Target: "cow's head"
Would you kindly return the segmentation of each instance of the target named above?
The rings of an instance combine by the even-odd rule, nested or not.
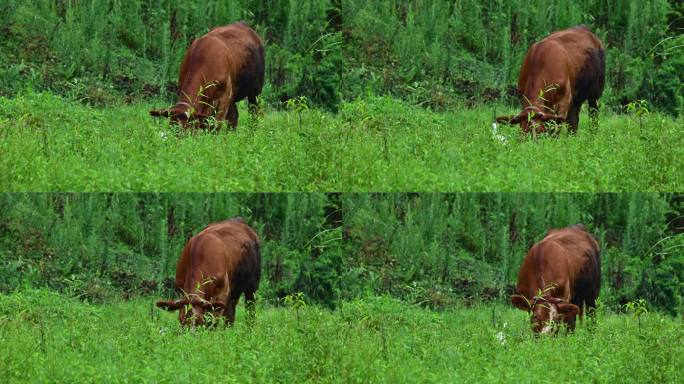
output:
[[[500,116],[496,117],[496,121],[501,124],[508,124],[513,125],[520,124],[522,131],[526,134],[531,132],[540,133],[546,132],[546,128],[550,123],[561,124],[565,122],[564,118],[554,113],[544,112],[539,108],[535,106],[528,106],[521,111],[518,115],[508,116]]]
[[[155,306],[168,311],[174,311],[179,310],[179,321],[181,325],[194,327],[203,325],[205,320],[204,318],[206,313],[210,313],[218,317],[225,306],[225,303],[218,301],[211,302],[200,298],[190,298],[186,297],[182,299],[173,301],[158,301]]]
[[[517,308],[529,312],[533,331],[537,334],[552,334],[558,332],[558,325],[562,322],[566,324],[569,329],[574,329],[576,316],[579,312],[578,306],[548,295],[536,297],[530,300],[522,295],[511,295],[511,303]]]
[[[209,123],[210,117],[193,109],[188,103],[180,102],[173,107],[168,109],[150,110],[150,116],[157,117],[169,118],[171,124],[177,124],[183,128],[187,128],[191,126],[195,126],[199,128],[205,129],[210,125]]]

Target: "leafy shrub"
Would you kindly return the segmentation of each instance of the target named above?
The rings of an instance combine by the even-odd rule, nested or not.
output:
[[[334,0],[268,3],[243,0],[216,3],[212,1],[180,2],[165,0],[154,4],[141,0],[88,3],[69,1],[33,1],[9,0],[3,3],[3,8],[9,16],[0,21],[0,95],[14,95],[27,89],[49,90],[92,105],[108,105],[159,96],[173,98],[181,60],[190,42],[215,27],[245,18],[261,35],[267,50],[266,87],[266,100],[272,102],[304,94],[316,104],[334,110],[339,100],[338,92],[340,61],[339,33],[329,22],[328,14],[334,14],[338,6]],[[271,75],[277,76],[275,82],[271,83]]]

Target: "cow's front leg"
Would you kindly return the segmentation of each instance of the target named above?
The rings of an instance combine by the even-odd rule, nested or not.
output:
[[[224,315],[227,319],[228,323],[228,325],[233,325],[235,320],[236,308],[237,304],[239,300],[239,295],[235,296],[237,297],[232,297],[232,293],[231,296],[228,300],[225,308]]]
[[[569,127],[569,132],[574,135],[577,131],[579,119],[579,115],[581,107],[581,105],[577,105],[579,106],[572,106],[569,110],[567,114],[567,118],[566,121]]]
[[[224,94],[219,100],[216,109],[217,113],[216,114],[217,125],[217,129],[221,126],[220,124],[228,119],[228,114],[230,105],[232,101],[231,100],[228,94]]]
[[[236,129],[238,122],[238,110],[235,102],[231,102],[228,108],[227,117],[227,119],[232,129]]]

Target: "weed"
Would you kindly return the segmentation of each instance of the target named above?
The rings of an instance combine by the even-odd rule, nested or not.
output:
[[[637,320],[638,325],[638,329],[641,329],[641,316],[649,312],[646,306],[646,301],[643,299],[636,299],[638,300],[631,301],[625,304],[624,304],[623,308],[628,312],[634,315]]]
[[[0,122],[3,139],[0,143],[0,189],[7,191],[107,190],[112,191],[218,191],[392,191],[403,190],[426,191],[677,191],[684,185],[684,137],[681,133],[682,117],[675,119],[653,112],[639,115],[640,125],[632,124],[632,116],[602,114],[601,129],[594,131],[581,124],[576,135],[525,140],[518,127],[498,127],[496,134],[506,138],[506,146],[492,139],[489,118],[492,108],[472,108],[440,113],[427,111],[389,98],[368,98],[342,104],[340,114],[332,115],[310,107],[306,97],[292,99],[287,103],[288,111],[266,111],[259,130],[239,129],[232,135],[208,135],[201,132],[184,137],[159,133],[170,132],[166,120],[156,121],[147,115],[148,104],[98,109],[87,107],[46,94],[30,94],[16,99],[0,98],[0,110],[7,112]]]
[[[24,291],[0,297],[0,329],[4,348],[0,349],[0,373],[7,382],[88,381],[129,382],[227,381],[232,382],[341,382],[404,383],[420,381],[441,382],[463,381],[467,382],[542,381],[548,379],[548,367],[553,366],[554,381],[622,381],[647,382],[654,377],[660,382],[678,382],[684,369],[680,321],[651,312],[641,315],[648,319],[637,333],[630,325],[631,316],[608,313],[601,325],[592,330],[582,326],[569,337],[534,339],[524,323],[517,325],[518,312],[509,306],[495,306],[503,325],[499,328],[489,325],[490,306],[434,312],[388,298],[371,297],[346,303],[338,310],[330,310],[313,305],[299,306],[299,324],[291,319],[291,308],[274,307],[260,303],[260,322],[251,327],[238,319],[234,327],[181,332],[175,316],[163,312],[154,322],[147,319],[149,299],[95,305],[40,291]],[[25,321],[18,314],[38,303],[45,316],[40,324]],[[293,302],[301,301],[295,293]],[[246,316],[242,310],[237,316]]]

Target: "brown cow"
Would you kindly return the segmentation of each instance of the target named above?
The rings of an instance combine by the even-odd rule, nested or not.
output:
[[[497,122],[507,124],[520,124],[524,133],[536,133],[545,131],[543,123],[551,121],[558,123],[567,122],[571,133],[575,133],[578,126],[580,109],[583,102],[588,100],[591,118],[595,122],[597,118],[598,107],[597,102],[603,91],[605,80],[605,54],[602,42],[585,26],[578,26],[565,30],[556,32],[531,46],[524,60],[520,73],[518,84],[518,91],[521,98],[522,110],[517,116],[497,116]]]
[[[203,316],[206,311],[216,316],[225,315],[230,325],[234,322],[236,305],[243,292],[251,319],[254,314],[254,295],[259,285],[260,277],[260,241],[254,230],[239,217],[217,223],[213,223],[189,240],[186,244],[177,265],[175,285],[184,294],[181,299],[173,301],[157,301],[156,306],[169,311],[180,310],[179,319],[182,325],[203,325]]]
[[[566,228],[550,230],[544,238],[532,247],[523,262],[518,275],[517,294],[511,296],[511,302],[517,308],[531,312],[532,327],[535,333],[551,333],[557,330],[553,325],[563,321],[571,332],[574,328],[576,315],[583,316],[583,303],[593,315],[596,305],[596,299],[599,295],[601,274],[600,267],[600,249],[597,241],[581,223]]]
[[[178,123],[185,128],[190,121],[198,121],[201,127],[208,127],[208,118],[213,117],[218,121],[227,120],[234,129],[237,125],[239,114],[235,103],[247,97],[251,112],[257,108],[257,97],[261,92],[264,81],[264,50],[259,36],[245,22],[239,22],[225,26],[216,28],[203,36],[193,41],[184,58],[180,68],[179,81],[180,94],[177,103],[169,109],[155,110],[150,111],[151,116],[170,117],[173,123]]]

